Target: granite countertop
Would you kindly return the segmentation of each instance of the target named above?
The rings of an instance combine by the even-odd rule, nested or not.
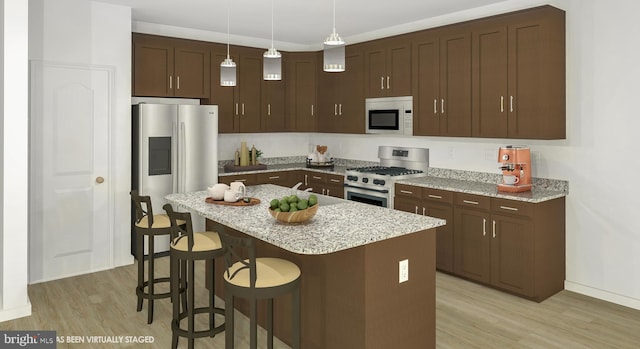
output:
[[[247,186],[247,195],[261,200],[260,204],[252,206],[231,206],[205,203],[205,198],[210,195],[205,191],[167,195],[166,198],[170,203],[183,209],[193,210],[202,216],[291,252],[310,255],[331,253],[442,226],[446,224],[445,220],[339,199],[317,194],[320,204],[317,214],[307,222],[299,223],[282,223],[274,219],[268,211],[270,200],[292,194],[292,189],[269,184]],[[301,196],[309,193],[299,191],[295,191]],[[331,204],[323,204],[323,200],[328,200]]]
[[[531,191],[519,193],[508,193],[498,192],[496,184],[500,175],[465,171],[454,171],[443,169],[430,169],[426,177],[402,180],[395,182],[397,183],[444,190],[506,199],[533,203],[537,203],[568,196],[568,183],[562,180],[534,179],[534,184]],[[248,173],[260,173],[291,170],[305,170],[338,174],[344,174],[346,169],[355,166],[337,165],[332,169],[306,168],[306,163],[297,163],[268,164],[268,169],[264,170],[242,172],[224,173],[221,167],[219,172],[220,176]]]

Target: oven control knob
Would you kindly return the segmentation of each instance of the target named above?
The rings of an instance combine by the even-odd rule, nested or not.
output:
[[[368,183],[369,179],[365,177],[365,178],[362,179],[363,184],[364,183]]]
[[[358,179],[358,177],[357,176],[349,175],[347,176],[347,180],[353,181],[357,181]]]
[[[373,184],[378,185],[385,185],[385,180],[379,179],[374,179]]]

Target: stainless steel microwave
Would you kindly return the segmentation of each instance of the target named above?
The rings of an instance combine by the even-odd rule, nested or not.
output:
[[[413,135],[413,96],[404,96],[402,97],[368,98],[365,101],[365,133],[374,134],[388,134]]]

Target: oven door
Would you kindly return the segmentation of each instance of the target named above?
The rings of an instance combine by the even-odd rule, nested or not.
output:
[[[389,193],[375,190],[356,187],[345,185],[345,194],[344,192],[345,199],[358,202],[384,207],[389,207],[392,205],[392,201],[389,200]]]

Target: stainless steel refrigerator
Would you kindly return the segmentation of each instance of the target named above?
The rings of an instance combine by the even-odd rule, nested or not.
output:
[[[142,103],[132,106],[132,189],[137,189],[140,195],[150,196],[154,214],[165,213],[162,207],[167,202],[164,198],[167,194],[204,190],[217,182],[218,171],[217,150],[218,126],[218,107],[214,105],[197,105],[151,104]],[[156,237],[154,249],[156,253],[169,250],[169,237]],[[204,219],[192,213],[194,231],[204,231]],[[135,239],[133,225],[135,218],[135,211],[132,207],[132,254],[135,254]],[[145,255],[149,252],[145,242]]]

